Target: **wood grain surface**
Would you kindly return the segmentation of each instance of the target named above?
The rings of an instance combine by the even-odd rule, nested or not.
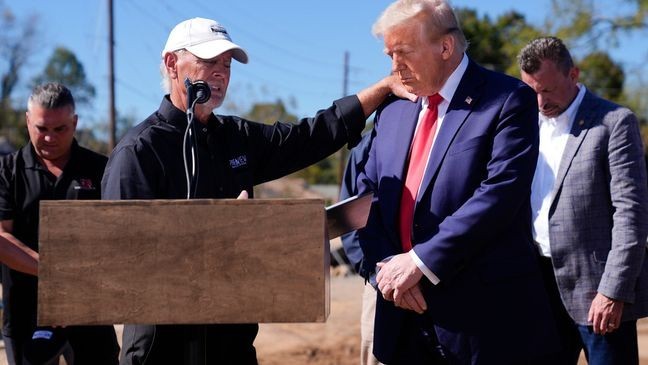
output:
[[[42,201],[40,209],[40,252],[38,302],[38,323],[44,325],[138,323],[159,324],[283,322],[324,322],[329,314],[329,245],[325,235],[324,201],[317,199],[301,200],[141,200],[119,201]]]

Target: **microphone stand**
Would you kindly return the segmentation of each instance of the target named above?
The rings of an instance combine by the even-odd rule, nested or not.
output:
[[[194,109],[196,104],[204,103],[210,99],[210,90],[207,84],[203,81],[192,82],[188,77],[184,79],[187,93],[187,125],[183,142],[183,155],[187,185],[187,199],[195,198],[197,190],[199,175],[198,142],[198,126],[196,125]],[[190,365],[207,365],[206,346],[206,329],[205,325],[185,325],[183,334],[184,352],[184,363]],[[189,150],[191,158],[191,171],[189,168],[189,164],[187,160],[187,138],[189,141]]]
[[[195,117],[194,109],[196,104],[201,104],[207,102],[211,95],[211,91],[207,83],[200,80],[193,82],[186,76],[185,83],[187,98],[187,126],[183,141],[183,154],[187,191],[186,199],[194,198],[197,190],[199,178],[198,134],[198,127],[194,121]],[[189,142],[189,150],[191,158],[191,164],[189,164],[187,153],[187,139]]]

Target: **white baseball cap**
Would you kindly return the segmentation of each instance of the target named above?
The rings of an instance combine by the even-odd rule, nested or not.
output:
[[[225,28],[217,22],[213,20],[198,17],[192,19],[186,20],[176,25],[170,33],[162,54],[162,58],[167,53],[185,49],[197,57],[203,59],[211,59],[225,52],[232,50],[233,58],[245,65],[248,61],[248,55],[243,49],[232,41]]]

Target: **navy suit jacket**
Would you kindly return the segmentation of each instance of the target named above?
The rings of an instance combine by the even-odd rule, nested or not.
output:
[[[367,133],[362,136],[361,141],[352,149],[348,159],[340,189],[340,194],[339,201],[343,200],[358,194],[357,179],[358,175],[363,169],[366,162],[371,144],[371,133]],[[341,236],[342,244],[346,255],[355,272],[363,276],[368,276],[362,269],[363,254],[358,239],[358,231],[352,231]]]
[[[471,61],[451,101],[436,139],[417,199],[412,230],[413,249],[423,262],[442,281],[434,287],[425,276],[421,281],[428,309],[425,316],[431,318],[440,343],[455,356],[468,362],[477,358],[483,363],[523,362],[553,349],[553,322],[540,276],[532,240],[529,195],[538,153],[538,112],[535,92],[519,80],[481,68]],[[389,256],[402,253],[397,224],[407,159],[421,104],[394,98],[386,102],[377,112],[372,145],[364,171],[358,179],[360,193],[373,189],[375,195],[367,227],[360,232],[360,241],[365,257],[364,270],[373,271],[377,262]],[[418,330],[404,327],[403,311],[378,295],[373,351],[382,362],[392,362],[400,331]]]

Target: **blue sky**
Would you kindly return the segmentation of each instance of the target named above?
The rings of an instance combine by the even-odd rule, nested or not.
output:
[[[202,0],[182,1],[160,0],[114,0],[115,18],[116,97],[118,112],[141,120],[156,109],[163,94],[159,82],[160,52],[172,27],[180,21],[197,16],[215,19],[227,28],[234,41],[246,49],[250,57],[250,64],[244,65],[234,62],[226,103],[232,103],[245,112],[253,102],[271,102],[280,98],[286,102],[290,111],[300,116],[308,116],[342,95],[344,52],[348,51],[350,56],[349,93],[354,93],[387,74],[390,66],[388,58],[382,52],[382,41],[371,36],[371,26],[390,0],[332,0],[322,1]],[[89,80],[98,90],[92,107],[81,112],[81,124],[108,120],[107,1],[101,0],[37,1],[33,0],[11,1],[5,0],[5,4],[20,18],[33,13],[39,15],[39,47],[21,76],[25,81],[41,71],[56,45],[64,46],[72,50],[83,63]],[[524,14],[530,23],[541,25],[551,0],[515,1],[483,0],[479,1],[455,0],[452,6],[475,8],[480,15],[487,14],[494,18],[508,10],[514,9]],[[648,43],[644,35],[624,40],[621,47],[611,52],[613,57],[631,69],[648,61]],[[619,2],[609,0],[595,2],[602,10]],[[15,95],[25,100],[29,90],[22,84]],[[238,109],[218,109],[217,113],[234,113]]]

